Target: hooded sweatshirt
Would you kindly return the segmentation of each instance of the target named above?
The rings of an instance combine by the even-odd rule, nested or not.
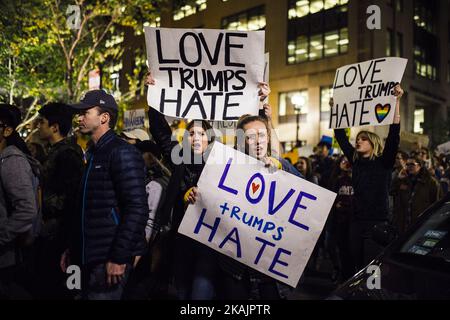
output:
[[[33,219],[37,214],[38,208],[35,187],[33,184],[34,175],[39,176],[39,165],[37,161],[26,155],[14,146],[7,146],[0,154],[0,269],[6,267],[15,265],[17,262],[18,252],[20,248],[18,241],[20,237],[32,229]]]

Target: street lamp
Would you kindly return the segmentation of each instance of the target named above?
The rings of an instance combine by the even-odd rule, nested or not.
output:
[[[296,110],[296,147],[299,147],[299,132],[300,114],[306,102],[304,96],[299,93],[295,93],[291,98],[291,102],[294,106],[295,112]]]

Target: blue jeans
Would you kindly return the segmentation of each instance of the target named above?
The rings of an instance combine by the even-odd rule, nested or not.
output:
[[[215,298],[216,290],[217,264],[216,253],[210,248],[184,236],[178,235],[175,244],[174,271],[175,283],[178,300],[211,300]]]

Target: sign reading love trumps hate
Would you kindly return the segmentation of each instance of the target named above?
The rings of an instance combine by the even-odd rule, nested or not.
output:
[[[319,237],[335,198],[336,194],[286,172],[279,170],[274,173],[269,172],[263,163],[221,143],[215,142],[198,183],[199,195],[195,204],[188,207],[178,231],[210,247],[215,250],[292,287],[296,286]]]
[[[263,78],[265,64],[264,57],[264,31],[253,31],[249,32],[207,29],[174,29],[145,27],[145,35],[149,68],[156,81],[155,85],[149,86],[147,100],[149,105],[164,114],[172,117],[211,120],[236,120],[243,114],[258,114],[258,90],[257,85]]]
[[[382,58],[359,63],[345,66],[337,69],[333,87],[333,94],[334,106],[331,111],[329,128],[347,128],[368,125],[385,125],[393,123],[393,119],[395,111],[396,99],[393,94],[393,90],[396,84],[400,83],[406,67],[407,59],[392,57],[394,58]]]

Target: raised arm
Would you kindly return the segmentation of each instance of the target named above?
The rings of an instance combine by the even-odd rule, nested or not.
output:
[[[172,152],[177,145],[179,145],[177,141],[172,139],[172,132],[163,114],[154,109],[155,108],[150,107],[148,113],[150,132],[153,137],[160,148],[162,153],[164,157],[170,164],[174,165],[172,161]],[[146,76],[145,83],[147,85],[155,85],[155,80],[149,72]]]
[[[397,154],[400,141],[400,101],[402,96],[404,92],[400,85],[397,85],[394,89],[394,94],[397,98],[394,117],[394,122],[390,125],[388,134],[382,156],[384,165],[386,168],[390,168],[394,167],[396,154]]]

